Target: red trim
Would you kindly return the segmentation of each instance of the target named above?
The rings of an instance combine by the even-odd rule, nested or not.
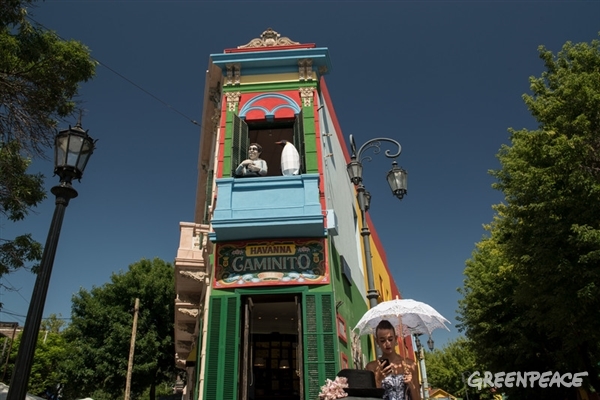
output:
[[[345,320],[341,315],[337,314],[337,328],[338,336],[342,341],[346,343],[348,342],[347,335],[347,325]],[[343,328],[341,329],[340,330],[342,324]]]
[[[331,99],[324,77],[320,77],[320,82],[321,92],[328,107],[328,109],[332,122],[334,126],[337,138],[342,148],[342,150],[347,164],[350,160],[350,155],[338,120]],[[368,225],[370,228],[373,241],[382,258],[386,270],[390,279],[390,283],[393,299],[397,296],[401,298],[400,292],[394,280],[390,271],[385,252],[368,212],[366,216]]]
[[[325,185],[324,178],[324,167],[322,146],[320,145],[321,141],[320,121],[320,117],[317,105],[318,93],[318,89],[313,90],[313,112],[315,131],[315,136],[317,156],[318,169],[319,179],[319,190],[321,207],[322,211],[326,209],[325,189],[324,186]],[[302,101],[301,97],[299,101]]]
[[[348,369],[349,367],[349,360],[346,354],[344,353],[340,353],[340,369]]]
[[[315,48],[317,44],[311,43],[305,44],[292,45],[278,46],[261,47],[243,48],[233,48],[225,49],[223,53],[234,53],[251,52],[268,51],[287,50],[292,49]]]
[[[218,152],[217,163],[217,173],[215,178],[223,178],[223,170],[225,142],[226,131],[227,101],[221,101],[221,114],[219,123],[220,129],[219,136],[219,140],[216,151]],[[222,95],[222,100],[226,99],[224,95]]]
[[[336,115],[324,77],[321,77],[320,80],[321,94],[322,92],[326,105],[327,103],[329,113],[333,124],[335,129],[336,134],[342,148],[346,163],[350,162],[350,155],[346,143],[342,134],[342,131]]]

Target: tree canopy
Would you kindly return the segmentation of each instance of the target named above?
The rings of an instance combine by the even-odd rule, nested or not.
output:
[[[491,172],[497,181],[493,186],[505,194],[504,202],[494,206],[495,218],[487,228],[491,234],[479,243],[465,269],[466,277],[459,306],[461,327],[475,346],[478,359],[485,365],[498,371],[532,371],[589,372],[589,379],[584,383],[600,391],[600,83],[600,39],[587,43],[566,43],[556,55],[542,46],[538,50],[546,68],[541,77],[530,77],[531,93],[523,96],[525,103],[540,125],[536,130],[510,130],[510,145],[503,145],[498,154],[502,169]],[[529,388],[508,390],[511,398],[539,398],[562,394],[554,387],[535,392]]]
[[[455,396],[464,398],[466,397],[465,390],[468,390],[469,395],[469,399],[488,399],[492,398],[491,393],[487,392],[478,393],[472,388],[467,386],[463,378],[467,379],[470,373],[481,370],[481,368],[477,366],[475,354],[469,340],[464,337],[459,337],[447,343],[442,349],[436,349],[431,352],[427,352],[425,356],[426,371],[430,388],[440,388]]]
[[[26,7],[34,6],[35,0],[3,0],[0,4],[0,216],[12,222],[20,221],[46,197],[41,174],[29,174],[27,170],[35,156],[43,156],[46,149],[51,146],[59,122],[72,115],[76,107],[74,99],[78,92],[79,84],[93,77],[96,63],[90,56],[89,50],[82,44],[73,40],[65,41],[52,32],[29,22]],[[26,234],[14,238],[0,237],[0,276],[26,266],[30,266],[41,258],[42,248],[30,235]]]
[[[129,271],[112,274],[110,283],[89,290],[81,289],[73,298],[71,322],[64,335],[72,351],[69,361],[63,366],[68,377],[64,393],[82,397],[102,392],[110,399],[122,398],[125,386],[132,329],[134,303],[136,298],[140,300],[131,387],[132,399],[138,398],[148,387],[150,399],[154,399],[156,387],[162,383],[174,381],[174,337],[173,333],[174,317],[174,271],[171,265],[159,259],[149,260],[143,259],[129,266]]]
[[[35,1],[22,1],[11,0],[3,2],[0,8],[0,105],[0,142],[7,143],[16,141],[21,149],[30,153],[41,155],[47,147],[52,145],[52,141],[58,121],[72,114],[76,105],[73,98],[77,95],[80,83],[88,80],[94,76],[96,63],[90,56],[89,50],[82,44],[74,40],[63,40],[56,34],[28,21],[26,6],[31,6]]]
[[[42,321],[40,333],[37,342],[30,376],[28,384],[28,392],[35,394],[41,394],[48,390],[54,390],[59,382],[65,380],[61,366],[64,361],[70,356],[70,352],[69,347],[59,329],[65,324],[65,321],[60,319],[55,314],[51,314],[49,318]],[[2,344],[6,349],[10,348],[10,354],[6,360],[6,374],[4,374],[7,382],[10,380],[19,348],[22,334],[20,334],[15,338],[14,343],[10,344],[11,337],[6,338],[7,344]]]

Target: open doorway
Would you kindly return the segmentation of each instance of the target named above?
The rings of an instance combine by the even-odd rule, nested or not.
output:
[[[299,296],[293,295],[257,295],[246,297],[244,315],[244,337],[241,356],[242,364],[242,389],[241,398],[245,400],[271,400],[275,399],[288,400],[299,400],[303,398],[302,377],[301,318]]]

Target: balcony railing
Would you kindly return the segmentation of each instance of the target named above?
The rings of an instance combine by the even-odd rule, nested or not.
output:
[[[319,174],[306,174],[296,176],[282,176],[247,178],[222,178],[216,180],[217,190],[217,197],[216,206],[211,222],[213,230],[210,235],[211,241],[226,241],[265,238],[298,237],[325,237],[324,218],[319,196]]]

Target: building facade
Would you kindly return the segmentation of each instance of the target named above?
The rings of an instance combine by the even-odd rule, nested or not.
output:
[[[326,378],[333,379],[338,371],[345,368],[361,368],[376,356],[372,338],[358,336],[351,330],[368,308],[366,274],[360,230],[360,210],[356,202],[356,192],[345,171],[350,156],[323,77],[332,71],[328,48],[295,42],[269,29],[259,37],[242,46],[211,55],[206,75],[199,159],[199,173],[194,221],[180,223],[180,243],[175,262],[176,307],[175,334],[177,366],[186,371],[186,386],[184,398],[198,400],[268,399],[315,400]],[[389,271],[387,261],[375,229],[370,224],[373,271],[380,301],[396,298],[400,293]],[[236,168],[247,158],[250,145],[256,143],[263,147],[260,156],[268,166],[265,176],[236,177]],[[283,175],[282,152],[298,151],[300,164],[295,174]],[[408,354],[415,355],[408,340]]]

